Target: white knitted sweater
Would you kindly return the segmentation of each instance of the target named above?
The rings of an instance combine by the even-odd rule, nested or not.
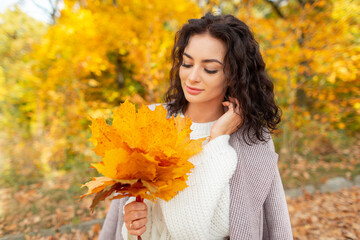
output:
[[[222,135],[203,145],[203,150],[198,154],[189,159],[195,166],[192,170],[187,181],[188,187],[181,192],[168,202],[161,200],[156,203],[145,200],[148,208],[148,222],[146,225],[146,231],[142,236],[143,240],[151,239],[154,240],[177,239],[181,240],[188,239],[223,239],[229,237],[229,208],[230,200],[229,181],[235,170],[237,162],[237,155],[234,149],[229,144],[230,135]],[[193,123],[191,127],[193,131],[190,135],[191,139],[196,139],[210,136],[211,128],[216,121],[205,123]],[[123,239],[137,239],[136,236],[129,235],[124,223],[122,230]],[[130,198],[127,203],[135,200],[135,198]]]

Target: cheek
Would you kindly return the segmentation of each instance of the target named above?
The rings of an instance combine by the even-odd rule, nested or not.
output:
[[[179,71],[179,75],[182,82],[183,81],[186,79],[187,72],[186,74],[186,69],[185,69],[182,67],[180,67]]]
[[[185,79],[186,79],[183,74],[182,75],[179,71],[180,83],[181,87],[184,91]]]
[[[227,82],[224,77],[222,77],[218,79],[216,80],[218,81],[214,82],[214,86],[213,84],[214,88],[216,88],[220,90],[218,91],[222,91],[227,88]]]

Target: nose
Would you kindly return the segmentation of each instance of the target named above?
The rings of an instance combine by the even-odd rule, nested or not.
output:
[[[200,72],[200,68],[198,67],[194,67],[192,68],[191,69],[191,70],[188,76],[188,80],[191,82],[200,82],[201,80]]]

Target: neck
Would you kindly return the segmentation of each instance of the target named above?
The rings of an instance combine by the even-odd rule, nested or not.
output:
[[[211,105],[203,103],[189,103],[186,110],[184,115],[185,115],[191,118],[192,122],[199,123],[203,123],[208,122],[215,121],[219,118],[224,114],[223,106],[221,104],[216,106]]]

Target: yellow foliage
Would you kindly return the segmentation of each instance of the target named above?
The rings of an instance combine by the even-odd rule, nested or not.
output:
[[[270,17],[255,10],[259,8],[265,9],[271,6],[264,2],[249,1],[247,6],[239,7],[236,15],[253,29],[256,38],[259,42],[265,59],[267,72],[274,82],[277,97],[282,102],[287,104],[282,105],[284,114],[290,116],[301,115],[301,111],[295,112],[295,106],[299,106],[312,109],[313,113],[321,112],[325,113],[322,121],[325,121],[342,130],[343,124],[350,125],[359,130],[360,123],[351,118],[355,113],[354,108],[349,105],[342,105],[341,101],[348,102],[359,98],[360,85],[357,83],[360,76],[360,49],[356,40],[360,30],[360,18],[355,10],[360,7],[350,0],[332,1],[316,1],[302,5],[298,2],[290,2],[279,9],[284,17],[277,17],[274,10]],[[342,115],[335,120],[330,115]],[[290,121],[285,123],[291,127]],[[304,93],[301,99],[299,93]],[[342,123],[339,121],[347,121]]]
[[[118,5],[114,5],[112,1],[89,1],[84,5],[78,1],[64,1],[64,7],[54,25],[49,26],[40,42],[34,46],[34,51],[28,56],[34,63],[31,68],[17,64],[20,68],[12,69],[11,73],[20,79],[12,82],[20,84],[8,84],[13,91],[3,90],[8,93],[19,95],[20,102],[17,106],[29,108],[27,117],[31,117],[31,133],[37,144],[33,149],[45,149],[37,146],[45,146],[47,150],[41,153],[43,161],[49,163],[48,169],[53,170],[63,165],[67,158],[75,157],[88,158],[92,155],[86,149],[86,130],[88,122],[79,116],[89,115],[94,116],[103,116],[110,113],[112,108],[127,98],[137,103],[159,102],[167,86],[167,76],[171,65],[170,54],[176,29],[189,18],[200,15],[200,9],[193,3],[186,0],[171,0],[166,2],[158,0],[140,1],[133,1],[117,0]],[[20,87],[25,82],[31,83],[31,88],[24,88]],[[55,143],[59,141],[67,143],[61,148]],[[14,122],[9,114],[8,122]],[[29,76],[23,76],[29,70]],[[24,122],[28,119],[23,116]]]

